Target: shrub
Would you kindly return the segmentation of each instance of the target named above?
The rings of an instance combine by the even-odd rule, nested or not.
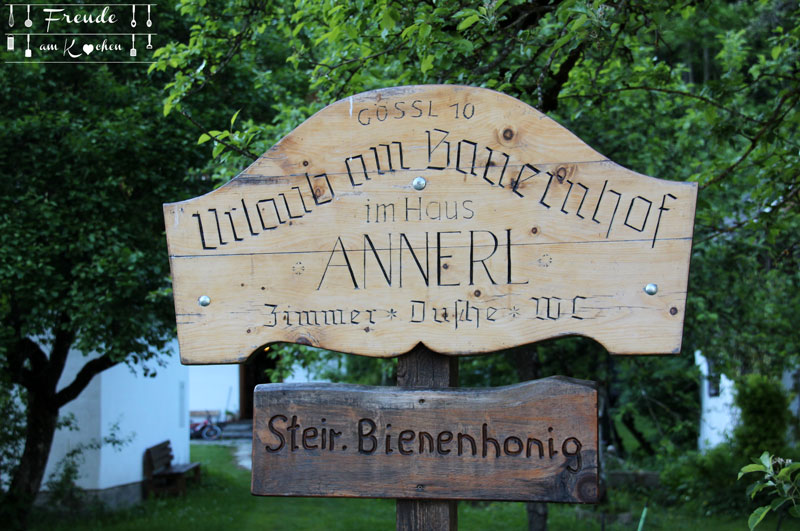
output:
[[[99,440],[95,439],[75,445],[56,465],[56,469],[45,483],[47,495],[47,510],[53,512],[73,517],[88,512],[102,512],[104,508],[102,503],[93,496],[89,495],[78,486],[77,482],[81,475],[80,470],[85,461],[85,452],[90,451],[96,451],[106,445],[110,446],[116,451],[120,451],[135,438],[135,433],[131,433],[124,437],[120,436],[119,421],[110,425],[108,434]],[[71,430],[78,430],[73,416],[62,420],[61,424]]]
[[[766,449],[778,455],[786,455],[786,433],[792,417],[789,407],[790,397],[780,382],[759,374],[749,374],[736,384],[735,402],[741,412],[740,420],[733,432],[733,440],[738,453],[745,456],[760,455]]]
[[[791,419],[789,407],[790,397],[780,382],[758,374],[750,374],[737,383],[735,401],[741,412],[739,421],[733,432],[732,440],[705,452],[690,452],[666,463],[662,470],[661,479],[664,487],[661,497],[663,502],[695,505],[703,514],[726,513],[742,513],[752,511],[755,506],[737,482],[736,472],[749,463],[752,455],[761,455],[764,449],[794,458],[796,453],[787,447],[785,435]],[[756,496],[755,504],[764,502],[760,496]]]
[[[703,453],[694,451],[689,452],[666,464],[661,473],[662,488],[661,501],[668,504],[682,504],[693,505],[705,515],[724,513],[742,514],[750,508],[750,502],[737,481],[736,472],[750,460],[738,454],[730,443],[723,443]]]

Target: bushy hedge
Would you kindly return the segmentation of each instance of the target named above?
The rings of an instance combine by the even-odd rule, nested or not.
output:
[[[705,452],[689,452],[667,463],[662,470],[661,478],[664,488],[661,492],[661,502],[694,505],[705,514],[726,513],[748,514],[761,500],[752,501],[746,495],[747,481],[737,481],[737,474],[741,467],[750,463],[765,451],[796,460],[800,455],[797,449],[790,448],[786,439],[787,430],[792,418],[789,408],[790,396],[779,381],[757,374],[749,374],[736,384],[735,402],[741,412],[731,440]]]
[[[758,374],[749,374],[736,384],[735,403],[741,412],[739,421],[733,432],[733,441],[739,453],[754,459],[766,450],[775,455],[785,456],[787,449],[786,434],[792,417],[789,407],[791,398],[780,381]]]
[[[682,504],[693,505],[704,514],[733,513],[746,514],[750,508],[750,501],[745,492],[746,485],[737,482],[737,474],[742,465],[748,464],[750,460],[738,454],[731,443],[723,443],[705,452],[690,452],[666,464],[661,474],[662,488],[660,501],[667,504]]]

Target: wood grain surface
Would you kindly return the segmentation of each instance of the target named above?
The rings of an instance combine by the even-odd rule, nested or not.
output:
[[[436,352],[454,355],[484,353],[562,335],[584,335],[596,339],[614,354],[675,353],[680,351],[697,185],[656,179],[623,168],[596,152],[564,127],[518,100],[487,89],[453,86],[413,86],[377,90],[338,101],[311,117],[225,186],[197,198],[164,206],[181,355],[183,363],[228,363],[245,361],[256,349],[280,340],[370,356],[396,356],[422,342]],[[426,180],[422,191],[412,186],[416,177]],[[653,296],[643,290],[651,282],[659,287]],[[211,302],[205,307],[197,302],[204,295]]]
[[[258,495],[438,499],[548,501],[592,503],[597,501],[597,395],[592,383],[559,376],[496,389],[408,389],[337,384],[260,384],[255,391],[252,493]]]

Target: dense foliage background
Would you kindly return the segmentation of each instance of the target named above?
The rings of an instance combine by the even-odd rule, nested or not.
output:
[[[0,187],[0,357],[1,407],[27,404],[28,418],[2,429],[1,465],[12,474],[11,494],[30,496],[42,483],[35,464],[46,458],[60,406],[75,396],[96,372],[120,362],[133,364],[153,358],[173,329],[160,203],[186,198],[226,181],[318,109],[348,95],[379,87],[424,83],[454,83],[486,87],[510,94],[545,112],[615,162],[642,173],[666,179],[697,181],[700,186],[683,350],[679,357],[611,358],[598,344],[584,338],[554,341],[461,362],[462,385],[495,385],[558,373],[597,380],[602,385],[602,435],[623,459],[671,469],[678,482],[672,492],[687,488],[678,466],[703,467],[685,455],[696,446],[699,409],[698,374],[691,353],[701,349],[714,368],[741,382],[755,372],[772,381],[799,363],[800,268],[798,198],[800,187],[800,9],[797,1],[620,0],[607,2],[583,0],[458,2],[448,1],[177,0],[159,5],[159,31],[166,39],[148,73],[134,67],[2,65],[0,89]],[[295,363],[313,365],[331,377],[390,384],[393,363],[344,357],[297,347],[272,349],[280,361],[276,377]],[[101,354],[72,392],[57,396],[55,388],[68,347]],[[732,477],[746,454],[733,446],[725,452]],[[784,432],[790,422],[778,414],[759,419]]]

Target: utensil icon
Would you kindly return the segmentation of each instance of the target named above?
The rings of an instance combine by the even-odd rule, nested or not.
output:
[[[148,34],[148,43],[146,47],[146,49],[151,49],[153,48],[151,42],[151,34]]]
[[[132,57],[136,57],[137,53],[137,51],[135,47],[135,34],[131,34],[132,40],[132,47],[130,51],[130,56]]]
[[[14,49],[14,36],[10,34],[7,38],[7,50],[9,51],[13,51]]]
[[[27,37],[27,47],[25,51],[25,56],[26,58],[30,58],[32,57],[32,53],[30,47],[30,34],[28,34]]]
[[[32,22],[30,19],[30,5],[27,5],[27,18],[24,23],[24,24],[26,27],[30,27],[32,26]]]
[[[147,21],[146,23],[147,27],[151,27],[152,25],[152,23],[150,17],[150,4],[148,4],[147,7],[147,12],[148,10],[147,17]]]
[[[14,23],[13,10],[13,5],[9,5],[10,9],[10,13],[9,17],[8,22],[9,27],[13,27]]]
[[[132,6],[132,14],[131,27],[134,28],[136,27],[135,12],[136,6],[134,3]]]

